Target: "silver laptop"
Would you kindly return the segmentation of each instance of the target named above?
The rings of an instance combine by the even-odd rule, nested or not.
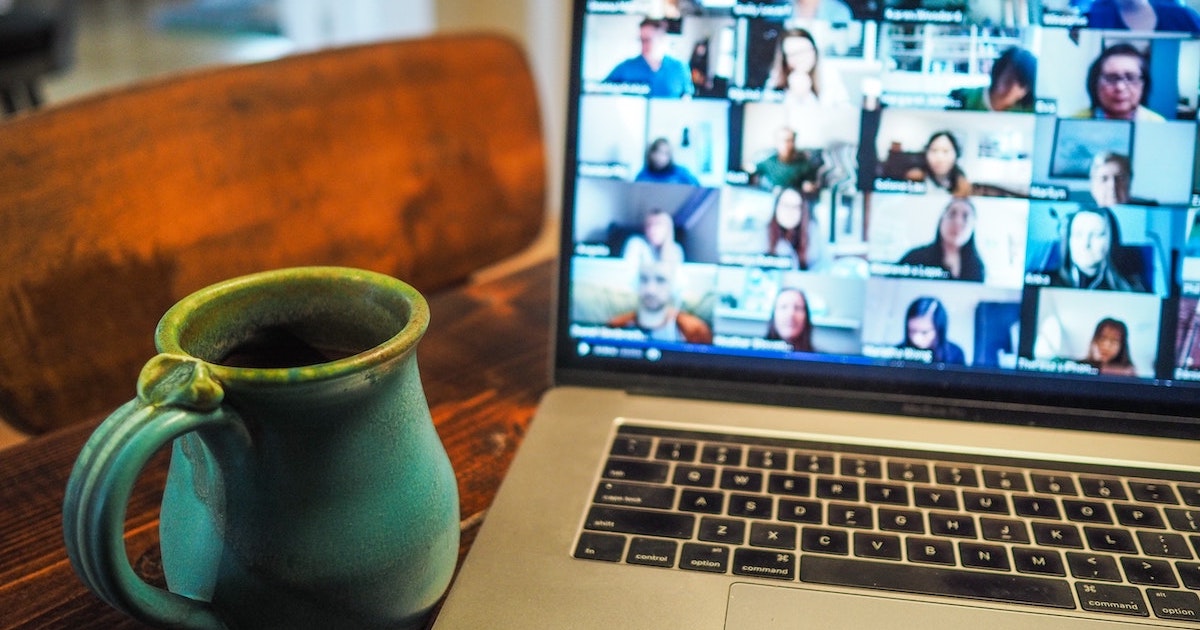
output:
[[[1200,627],[1200,287],[1196,113],[1200,88],[1200,22],[1192,0],[1019,2],[580,0],[575,3],[562,245],[553,349],[554,379],[441,612],[436,628],[650,628],[731,629],[906,627],[1069,628]]]

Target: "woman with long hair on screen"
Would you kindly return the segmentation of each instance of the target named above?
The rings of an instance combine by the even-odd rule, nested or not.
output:
[[[1051,286],[1099,290],[1146,292],[1150,291],[1136,273],[1129,273],[1118,266],[1115,254],[1121,250],[1121,238],[1116,217],[1109,208],[1088,206],[1079,209],[1067,218],[1062,241],[1060,245],[1061,261],[1057,269],[1048,271]]]
[[[905,179],[925,182],[928,191],[941,190],[960,197],[968,196],[972,191],[972,185],[957,162],[961,156],[961,148],[958,140],[950,131],[942,130],[932,134],[925,145],[920,166],[909,170]]]
[[[782,340],[788,343],[794,351],[807,352],[814,352],[812,341],[813,328],[807,297],[803,291],[797,288],[784,288],[778,292],[774,301],[766,338],[770,340]]]
[[[815,270],[824,267],[828,262],[824,256],[825,252],[820,240],[809,202],[798,188],[791,186],[780,188],[774,199],[772,212],[767,228],[767,255],[790,259],[792,268],[803,270]]]
[[[933,242],[910,250],[900,259],[899,264],[942,268],[950,279],[969,281],[983,281],[985,272],[984,264],[978,252],[975,242],[975,229],[977,221],[976,209],[969,199],[957,197],[952,199],[942,212]]]
[[[898,347],[929,351],[931,363],[963,365],[965,361],[965,354],[961,348],[947,339],[948,317],[945,307],[938,299],[931,297],[920,297],[910,303],[905,316],[904,340]]]
[[[1128,328],[1124,322],[1110,317],[1106,317],[1098,322],[1088,348],[1088,355],[1083,362],[1099,369],[1101,374],[1125,376],[1135,376],[1136,372],[1131,360],[1128,342]]]

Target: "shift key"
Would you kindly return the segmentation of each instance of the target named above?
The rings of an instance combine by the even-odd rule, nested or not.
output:
[[[695,516],[656,511],[621,508],[593,506],[588,513],[584,529],[599,531],[686,539],[691,537],[695,527]]]

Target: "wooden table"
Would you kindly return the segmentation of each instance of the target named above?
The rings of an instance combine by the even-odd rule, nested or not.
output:
[[[459,555],[460,564],[524,434],[538,399],[549,385],[549,330],[552,265],[543,263],[508,275],[430,296],[432,323],[418,350],[418,361],[433,418],[457,474],[464,528]],[[63,542],[61,507],[69,472],[83,444],[100,418],[38,437],[0,452],[0,628],[137,628],[144,627],[114,610],[84,587],[70,567]],[[128,507],[126,544],[133,566],[146,580],[162,584],[158,550],[158,507],[166,474],[167,456],[161,452],[144,471]]]

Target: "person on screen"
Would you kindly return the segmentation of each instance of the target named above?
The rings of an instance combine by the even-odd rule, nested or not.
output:
[[[826,75],[819,72],[820,54],[814,38],[810,31],[802,28],[792,28],[785,31],[778,37],[772,69],[768,79],[768,88],[784,91],[783,104],[789,125],[798,132],[803,132],[806,136],[818,136],[822,108],[848,104],[849,100],[844,87],[834,74]],[[815,140],[802,146],[811,147],[820,144]]]
[[[1098,29],[1117,29],[1146,32],[1155,31],[1200,33],[1200,13],[1183,3],[1176,0],[1095,0],[1086,13],[1088,27]]]
[[[687,64],[666,54],[668,43],[667,25],[666,21],[647,18],[639,24],[639,34],[642,54],[622,61],[607,75],[603,82],[623,84],[643,85],[648,87],[648,96],[655,97],[676,98],[693,94],[694,88]]]
[[[772,214],[767,231],[767,255],[790,259],[792,268],[809,271],[822,269],[828,264],[815,221],[812,216],[810,204],[801,191],[793,187],[786,187],[779,190],[775,197]]]
[[[1108,207],[1130,202],[1130,191],[1132,175],[1130,161],[1125,155],[1106,151],[1102,151],[1094,154],[1089,171],[1089,181],[1091,194],[1097,206]]]
[[[1074,118],[1086,118],[1124,120],[1140,122],[1164,122],[1164,117],[1145,106],[1151,88],[1148,60],[1133,44],[1122,42],[1106,48],[1089,67],[1086,86],[1091,105],[1075,114]]]
[[[635,181],[642,182],[681,184],[696,186],[700,185],[697,179],[687,168],[674,162],[672,144],[665,138],[660,137],[652,141],[647,148],[645,155],[644,167],[635,177]]]
[[[802,290],[795,288],[784,288],[779,291],[774,300],[772,314],[766,337],[770,340],[782,340],[788,343],[794,351],[807,352],[814,352],[812,341],[813,328],[807,298]]]
[[[994,61],[990,75],[990,85],[986,87],[958,88],[949,94],[961,104],[960,109],[978,111],[997,111],[1030,112],[1034,111],[1034,88],[1036,84],[1037,58],[1030,52],[1022,48],[1014,46],[1007,49]]]
[[[1085,207],[1075,212],[1068,217],[1062,246],[1062,260],[1058,269],[1048,272],[1051,286],[1099,290],[1149,292],[1137,274],[1123,272],[1114,261],[1114,252],[1121,247],[1119,228],[1115,215],[1107,207]]]
[[[610,320],[607,325],[612,328],[639,329],[645,333],[649,339],[659,341],[711,344],[713,338],[710,326],[701,318],[681,310],[677,304],[676,283],[680,267],[673,263],[648,261],[640,264],[637,274],[637,305],[636,310],[618,315]]]
[[[977,220],[976,209],[968,198],[956,198],[952,199],[942,212],[933,242],[910,250],[900,259],[899,264],[915,265],[929,267],[939,267],[945,271],[951,279],[970,281],[983,281],[985,273],[984,264],[976,248],[975,241],[975,228]]]
[[[928,190],[943,190],[955,196],[964,197],[969,195],[973,189],[963,170],[958,165],[958,159],[962,156],[958,140],[951,132],[942,130],[932,134],[925,146],[921,166],[909,170],[906,176],[907,180],[925,182]]]
[[[899,347],[930,351],[931,363],[965,365],[965,354],[960,347],[947,339],[948,317],[945,307],[938,299],[931,297],[921,297],[911,302],[906,312],[905,321],[904,341]]]
[[[675,226],[673,218],[669,213],[658,208],[649,211],[643,221],[643,234],[630,236],[625,244],[622,255],[624,259],[639,265],[646,261],[655,262],[661,261],[677,265],[685,261],[683,247],[675,240]]]
[[[1113,318],[1104,318],[1097,324],[1089,346],[1087,356],[1082,362],[1097,368],[1102,375],[1135,376],[1136,372],[1131,360],[1128,342],[1128,328],[1124,322]]]
[[[777,131],[775,153],[757,164],[752,175],[752,182],[766,189],[774,189],[780,187],[798,187],[806,196],[816,192],[817,186],[815,179],[820,165],[816,160],[810,159],[809,154],[796,148],[796,132],[785,125]]]

